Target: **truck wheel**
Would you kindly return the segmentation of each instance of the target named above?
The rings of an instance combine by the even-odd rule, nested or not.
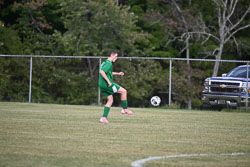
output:
[[[202,104],[201,109],[202,110],[211,110],[211,106],[207,104]]]

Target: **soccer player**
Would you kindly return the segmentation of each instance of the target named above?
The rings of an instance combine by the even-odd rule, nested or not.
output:
[[[117,60],[118,54],[117,52],[113,51],[111,51],[107,60],[106,61],[102,63],[99,75],[99,86],[100,90],[107,98],[107,102],[104,108],[104,112],[103,115],[100,120],[101,123],[109,123],[109,121],[107,119],[110,109],[113,103],[113,95],[114,93],[118,93],[121,94],[122,109],[121,112],[122,114],[126,114],[130,115],[134,113],[133,112],[127,109],[127,93],[126,89],[123,88],[117,84],[113,82],[113,75],[117,75],[124,76],[124,73],[122,72],[113,72],[112,69],[112,63],[113,63]]]

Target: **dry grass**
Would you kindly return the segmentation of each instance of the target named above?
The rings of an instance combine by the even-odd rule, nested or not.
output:
[[[135,108],[132,116],[120,115],[120,108],[112,108],[109,117],[110,124],[104,124],[97,123],[103,111],[103,107],[63,105],[15,103],[0,103],[0,166],[45,166],[47,167],[62,166],[115,167],[126,167],[130,166],[131,162],[151,156],[158,156],[184,154],[215,153],[213,154],[243,152],[250,153],[250,113],[245,113],[213,112],[199,111],[169,110],[146,108]],[[162,160],[147,162],[144,166],[216,166],[249,166],[250,162],[250,156],[246,156],[228,157],[230,156],[218,157],[201,157],[179,158],[168,160]]]

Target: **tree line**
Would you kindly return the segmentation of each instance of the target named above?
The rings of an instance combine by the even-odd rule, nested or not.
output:
[[[134,57],[156,57],[212,59],[249,60],[250,54],[250,5],[248,0],[210,0],[206,1],[194,0],[180,1],[176,0],[82,0],[0,0],[0,54],[36,55],[95,56],[106,56],[110,50],[118,50],[119,56]],[[41,59],[34,59],[32,87],[32,101],[66,104],[96,104],[99,61],[95,59]],[[154,61],[140,60],[119,60],[114,67],[114,71],[125,71],[126,77],[117,79],[122,86],[126,87],[129,92],[130,106],[149,106],[148,101],[152,95],[160,95],[163,99],[163,104],[167,104],[168,90],[169,61],[158,60]],[[192,108],[201,106],[200,93],[202,89],[204,77],[217,76],[232,69],[236,64],[207,63],[203,63],[186,61],[187,62],[176,62],[173,71],[173,85],[172,90],[174,103],[180,107]],[[0,101],[28,101],[29,60],[25,58],[6,58],[0,57]]]

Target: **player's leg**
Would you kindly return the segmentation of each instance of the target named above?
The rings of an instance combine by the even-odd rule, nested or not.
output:
[[[107,102],[105,106],[105,107],[109,107],[110,108],[112,106],[113,102],[113,95],[109,95],[108,97],[107,95]]]
[[[111,107],[113,103],[113,95],[109,95],[108,97],[107,95],[107,102],[104,108],[104,111],[103,116],[100,120],[101,123],[108,123],[108,122],[107,118]]]
[[[122,109],[121,113],[130,115],[134,113],[133,112],[129,110],[128,111],[127,102],[127,90],[121,87],[120,87],[118,91],[116,92],[120,94],[121,94],[121,99],[123,111]]]
[[[127,90],[121,87],[120,88],[117,92],[118,93],[122,94],[121,95],[121,99],[122,101],[127,100]]]

